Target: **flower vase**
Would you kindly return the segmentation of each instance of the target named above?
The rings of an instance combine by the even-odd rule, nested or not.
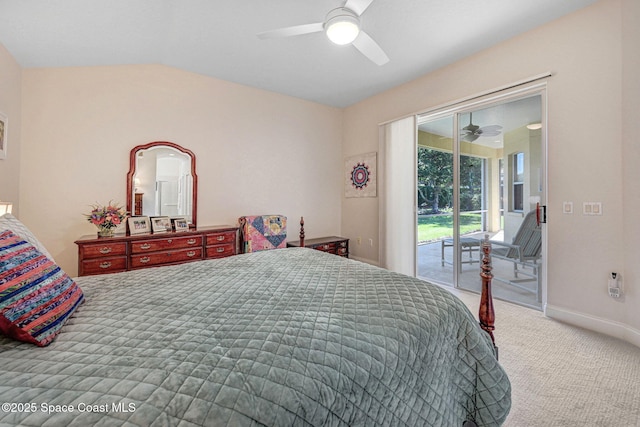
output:
[[[109,227],[98,227],[98,237],[113,237],[114,233],[114,229]]]

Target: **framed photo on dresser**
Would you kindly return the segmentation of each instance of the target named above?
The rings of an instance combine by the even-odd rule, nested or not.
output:
[[[171,219],[167,216],[158,216],[156,217],[150,217],[151,225],[153,233],[160,233],[170,231],[172,230]]]
[[[188,221],[187,221],[186,217],[172,217],[171,220],[172,227],[174,231],[179,232],[184,231],[188,231],[189,229]]]
[[[132,235],[136,234],[151,233],[151,227],[150,220],[148,216],[133,216],[128,218],[129,233]]]

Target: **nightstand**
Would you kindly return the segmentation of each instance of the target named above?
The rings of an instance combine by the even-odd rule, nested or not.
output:
[[[304,240],[304,247],[314,249],[348,258],[349,256],[349,239],[336,236],[329,236]],[[295,241],[287,242],[287,247],[300,247],[300,241]]]

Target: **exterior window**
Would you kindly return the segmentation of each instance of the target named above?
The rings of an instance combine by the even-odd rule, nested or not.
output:
[[[520,152],[512,155],[512,178],[513,182],[512,195],[512,210],[518,212],[522,212],[524,208],[524,181],[525,177],[524,168],[524,153]]]

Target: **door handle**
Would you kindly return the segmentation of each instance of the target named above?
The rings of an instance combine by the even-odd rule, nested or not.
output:
[[[546,211],[547,206],[546,205],[542,205],[541,206],[539,202],[536,205],[536,218],[537,226],[541,226],[539,225],[543,223],[547,224]]]

